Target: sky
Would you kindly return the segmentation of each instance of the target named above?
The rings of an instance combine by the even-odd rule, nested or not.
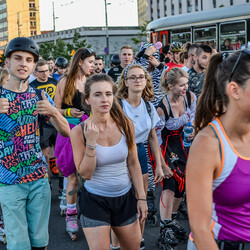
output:
[[[55,21],[55,25],[56,31],[73,28],[84,26],[105,26],[105,5],[104,0],[54,0],[55,17],[59,17]],[[111,5],[107,5],[108,19],[108,26],[138,26],[137,7],[137,0],[106,0]],[[52,0],[40,0],[39,6],[40,10],[40,17],[41,31],[48,30],[53,30],[53,15]]]

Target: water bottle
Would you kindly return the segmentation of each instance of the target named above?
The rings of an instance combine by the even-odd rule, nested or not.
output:
[[[184,131],[184,138],[183,143],[184,147],[190,147],[191,145],[191,140],[188,139],[189,136],[191,136],[189,135],[193,133],[193,128],[191,122],[188,122],[187,126],[185,126]]]

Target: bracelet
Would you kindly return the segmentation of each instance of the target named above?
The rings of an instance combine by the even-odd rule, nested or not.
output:
[[[141,200],[142,201],[147,201],[147,199],[137,199],[137,201]]]
[[[90,144],[86,143],[86,147],[87,147],[91,150],[95,150],[96,148],[95,144],[94,146],[92,145],[88,145]]]
[[[96,156],[96,151],[94,155],[90,155],[85,152],[85,155],[89,157],[93,157]]]
[[[67,108],[65,111],[65,117],[71,117],[71,112],[70,114],[71,108]]]

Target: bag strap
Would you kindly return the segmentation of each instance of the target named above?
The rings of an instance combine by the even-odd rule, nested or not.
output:
[[[191,105],[191,94],[189,90],[188,89],[186,93],[188,105],[189,109]]]
[[[169,115],[165,106],[163,103],[163,101],[164,97],[160,102],[158,106],[160,108],[163,110],[165,116],[165,120],[166,122],[169,118]]]
[[[144,100],[144,101],[146,105],[147,111],[150,117],[151,117],[151,107],[149,103],[149,102]]]

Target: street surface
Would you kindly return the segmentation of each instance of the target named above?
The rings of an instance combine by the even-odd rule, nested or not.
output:
[[[52,204],[49,228],[50,239],[48,247],[48,250],[68,250],[72,249],[77,250],[89,250],[88,245],[81,229],[77,234],[77,240],[73,242],[66,232],[65,229],[65,217],[60,217],[59,201],[58,197],[59,193],[58,183],[58,179],[52,179]],[[158,223],[157,227],[153,227],[150,223],[146,223],[145,233],[144,234],[145,244],[146,250],[153,250],[158,249],[155,242],[159,234],[159,212],[157,212],[158,219]],[[181,225],[185,227],[185,229],[189,232],[188,220],[181,215],[178,220]],[[156,198],[156,204],[158,204],[160,196],[161,189],[160,184],[156,190],[155,194]],[[182,250],[186,249],[186,243],[181,242],[173,249],[178,250]],[[6,247],[0,242],[0,249],[6,250]]]

